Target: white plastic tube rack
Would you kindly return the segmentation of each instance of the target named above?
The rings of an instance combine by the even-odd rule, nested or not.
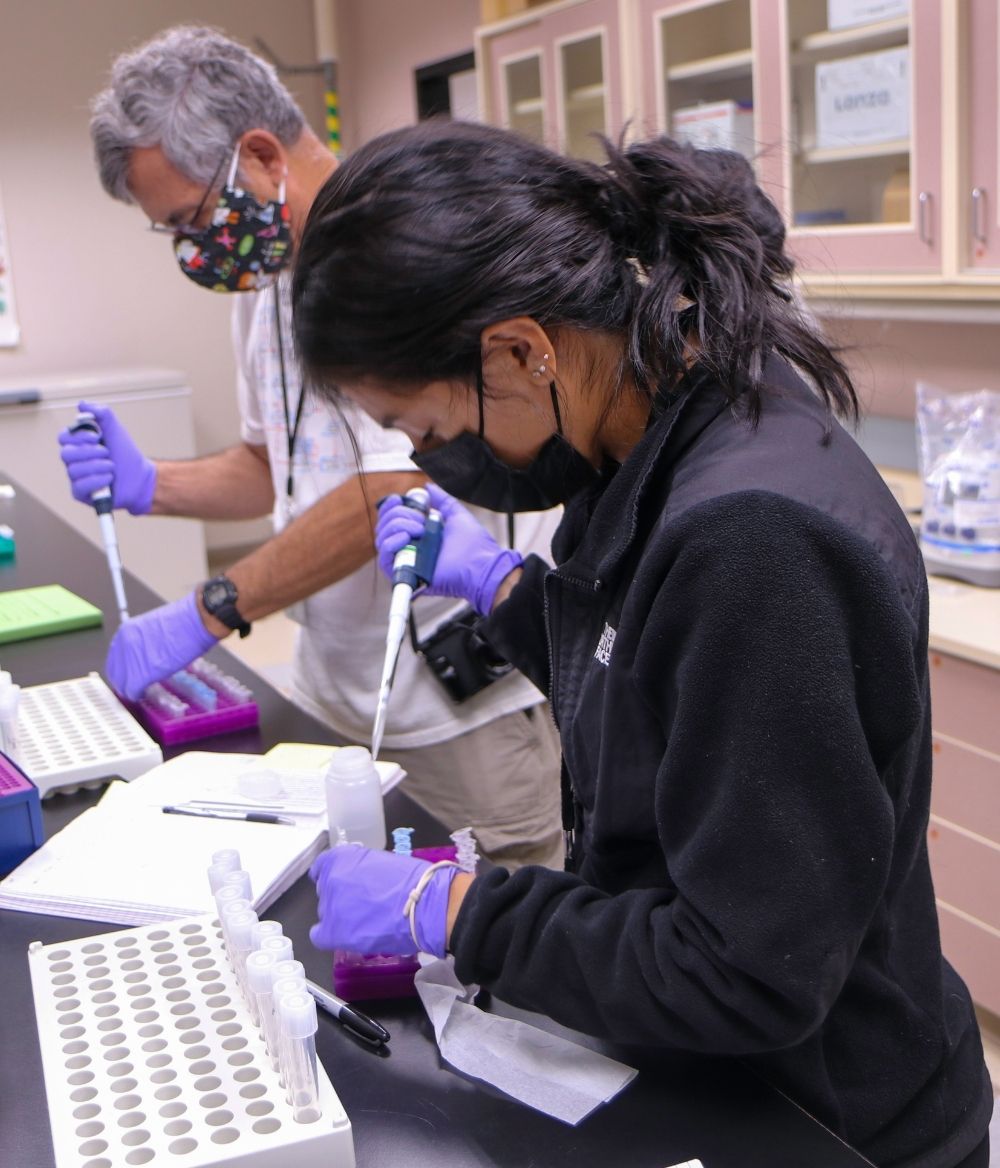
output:
[[[133,1168],[140,1165],[200,1168],[221,1165],[245,1168],[356,1168],[350,1122],[323,1068],[319,1067],[320,1120],[297,1123],[225,957],[217,919],[200,916],[58,944],[29,946],[30,969],[57,1168]]]

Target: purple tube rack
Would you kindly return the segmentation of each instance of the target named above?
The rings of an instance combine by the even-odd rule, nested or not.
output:
[[[333,964],[333,992],[348,1001],[360,1001],[415,996],[414,976],[421,966],[416,955],[364,955],[336,949]],[[455,860],[457,853],[453,845],[413,849],[413,856],[433,863],[443,860]]]
[[[156,741],[167,746],[183,743],[254,727],[259,724],[259,709],[256,701],[238,701],[218,690],[207,676],[198,678],[218,693],[218,707],[211,711],[196,707],[190,695],[175,686],[169,677],[161,682],[164,688],[192,708],[187,712],[178,716],[169,715],[144,698],[135,703],[119,695],[120,699],[142,724]]]
[[[16,867],[43,843],[44,837],[38,789],[15,763],[5,754],[0,751],[0,875],[5,875]]]

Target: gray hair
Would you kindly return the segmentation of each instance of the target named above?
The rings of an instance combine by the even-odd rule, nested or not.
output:
[[[112,197],[127,203],[134,202],[126,182],[133,149],[159,146],[170,163],[192,182],[209,184],[240,136],[251,128],[269,129],[286,146],[296,142],[305,124],[302,112],[271,65],[213,28],[181,26],[165,31],[136,50],[119,55],[111,69],[111,85],[93,100],[90,128],[101,184]]]

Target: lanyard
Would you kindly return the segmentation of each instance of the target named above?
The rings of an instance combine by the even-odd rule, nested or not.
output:
[[[286,431],[288,458],[288,470],[286,484],[286,497],[289,510],[291,509],[294,493],[294,457],[296,441],[301,422],[305,397],[304,387],[300,387],[294,422],[291,418],[289,407],[281,316],[280,289],[276,281],[274,288],[275,321],[276,327],[282,391],[282,399]]]

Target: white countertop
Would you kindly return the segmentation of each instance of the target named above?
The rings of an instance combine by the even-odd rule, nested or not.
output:
[[[955,656],[1000,670],[1000,588],[979,587],[937,575],[929,575],[930,608],[929,621],[929,646],[931,650]],[[918,475],[889,468],[879,468],[894,495],[906,511],[915,517],[921,507],[922,485]]]

